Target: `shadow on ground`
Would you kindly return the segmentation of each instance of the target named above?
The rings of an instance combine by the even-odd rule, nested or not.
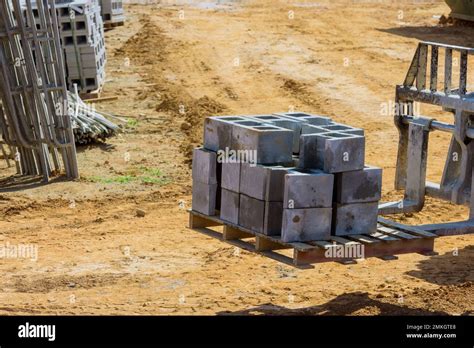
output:
[[[116,145],[110,144],[103,142],[98,142],[96,143],[84,145],[76,145],[76,152],[79,153],[83,153],[95,148],[99,149],[104,152],[112,152],[116,150]]]
[[[0,178],[0,193],[12,192],[16,192],[39,187],[48,184],[43,181],[43,177],[39,176],[26,176],[14,175],[8,177]],[[50,183],[51,182],[55,182],[64,181],[64,178],[58,177],[58,178],[51,179]]]
[[[407,26],[405,27],[398,27],[386,29],[378,29],[379,31],[404,37],[417,39],[423,41],[429,41],[452,45],[474,47],[474,26],[449,26],[445,27],[441,26]]]
[[[407,315],[414,316],[437,315],[448,315],[448,313],[437,311],[429,311],[422,309],[404,307],[401,305],[392,304],[383,302],[370,298],[368,293],[358,292],[354,292],[341,295],[324,304],[305,308],[293,309],[268,303],[255,307],[244,310],[233,312],[219,312],[218,315],[327,315],[350,315],[354,314],[363,315]]]
[[[468,247],[451,252],[442,255],[431,257],[418,263],[417,268],[419,269],[407,272],[408,275],[418,278],[437,285],[456,285],[474,281],[474,272],[473,268],[474,252],[474,246],[466,246]]]

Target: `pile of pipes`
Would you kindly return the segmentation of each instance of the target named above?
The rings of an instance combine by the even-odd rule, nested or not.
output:
[[[68,111],[68,99],[63,58],[60,40],[58,19],[56,13],[54,0],[40,0],[34,7],[31,0],[5,0],[0,2],[0,132],[5,143],[15,148],[19,174],[26,175],[42,175],[46,182],[53,171],[58,173],[64,168],[68,178],[78,178],[78,172],[75,143],[71,121]]]
[[[106,53],[104,37],[104,27],[101,15],[98,0],[56,0],[56,12],[58,17],[60,37],[65,58],[66,74],[68,89],[72,91],[75,84],[81,93],[87,93],[100,90],[105,82],[105,75]],[[37,3],[32,3],[33,8],[37,10]],[[34,20],[38,20],[37,15]]]
[[[120,26],[124,24],[125,19],[123,7],[123,0],[100,0],[102,18],[106,27],[111,28],[116,26]]]
[[[72,120],[73,129],[76,143],[82,145],[93,143],[104,140],[109,137],[113,136],[119,128],[118,126],[104,117],[101,113],[97,111],[89,104],[84,103],[77,94],[72,93],[68,93],[69,101],[70,113]]]
[[[211,216],[219,215],[221,220],[257,233],[280,237],[283,242],[300,242],[330,239],[331,235],[342,236],[375,232],[377,227],[378,203],[381,196],[382,172],[380,168],[365,166],[365,139],[364,130],[333,122],[330,118],[298,112],[267,115],[210,117],[205,120],[204,147],[193,150],[193,193],[192,210]]]

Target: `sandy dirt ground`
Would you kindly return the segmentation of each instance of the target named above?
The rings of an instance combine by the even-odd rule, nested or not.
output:
[[[186,229],[191,198],[190,159],[191,149],[201,143],[203,118],[210,115],[269,113],[294,109],[331,116],[334,120],[365,128],[367,135],[367,162],[384,168],[384,201],[402,197],[393,187],[398,136],[391,117],[380,110],[394,98],[395,85],[403,80],[419,39],[474,46],[474,27],[439,27],[437,16],[450,12],[444,2],[382,1],[225,1],[188,4],[167,0],[159,4],[128,4],[126,25],[105,33],[108,52],[107,81],[103,96],[118,96],[118,100],[99,103],[95,107],[127,118],[123,133],[101,145],[78,148],[81,179],[73,183],[58,179],[46,186],[12,177],[13,170],[0,161],[0,245],[32,244],[38,247],[37,260],[3,258],[0,262],[0,314],[171,314],[319,314],[324,315],[471,314],[474,307],[474,235],[437,238],[435,246],[438,256],[402,255],[392,262],[373,258],[351,265],[324,263],[305,270],[221,241],[208,235]],[[429,198],[422,213],[398,216],[397,220],[409,224],[462,220],[467,217],[468,209]],[[440,180],[449,140],[446,134],[431,134],[428,178]],[[422,113],[447,121],[448,117],[431,108],[422,108]],[[145,217],[137,217],[137,208],[145,211]]]

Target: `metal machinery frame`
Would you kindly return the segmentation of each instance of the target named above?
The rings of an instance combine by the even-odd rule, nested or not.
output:
[[[473,177],[474,133],[474,93],[468,91],[468,57],[474,54],[474,49],[428,42],[420,42],[404,83],[396,87],[396,101],[399,111],[394,118],[395,124],[399,132],[399,143],[395,183],[395,190],[405,190],[403,201],[383,203],[379,207],[379,214],[383,215],[400,213],[417,212],[423,209],[426,195],[450,201],[455,204],[462,204],[471,206],[469,220],[451,223],[424,225],[417,227],[440,235],[461,234],[474,232],[474,190],[471,190]],[[439,184],[426,181],[429,133],[435,130],[452,133],[452,137],[442,178]],[[442,107],[444,110],[452,112],[454,116],[454,124],[439,122],[433,119],[414,115],[414,102],[424,103]],[[444,72],[439,70],[439,56],[444,50]],[[454,69],[459,61],[459,81],[453,81]],[[459,54],[459,60],[452,57]]]

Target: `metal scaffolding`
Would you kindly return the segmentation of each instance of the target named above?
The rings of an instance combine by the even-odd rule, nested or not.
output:
[[[16,148],[20,175],[42,175],[44,181],[48,181],[52,171],[59,172],[64,168],[67,177],[73,179],[78,177],[78,171],[74,138],[69,111],[63,59],[54,0],[39,0],[33,5],[31,0],[8,0],[0,2],[0,131],[5,143]],[[22,11],[22,3],[26,4],[26,11]]]

